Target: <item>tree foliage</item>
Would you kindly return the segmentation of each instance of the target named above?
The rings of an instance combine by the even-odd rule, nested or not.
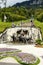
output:
[[[28,19],[32,16],[30,15],[34,15],[34,19],[35,18],[40,21],[43,22],[43,9],[42,8],[38,8],[37,9],[35,8],[36,9],[32,8],[22,7],[24,6],[18,7],[15,6],[13,7],[4,8],[0,9],[0,18],[4,19],[3,18],[2,16],[5,14],[7,17],[7,21],[13,21],[17,20],[15,21]]]

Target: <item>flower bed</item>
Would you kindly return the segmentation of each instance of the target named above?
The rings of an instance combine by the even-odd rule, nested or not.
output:
[[[34,46],[38,48],[43,48],[43,44],[41,45],[37,44],[37,45]]]
[[[35,65],[39,64],[40,60],[31,54],[25,53],[18,53],[16,57],[15,58],[20,64],[27,65]]]
[[[21,52],[21,50],[9,48],[0,48],[0,59],[3,59],[5,57],[12,56],[10,57],[14,56],[19,52]]]
[[[21,50],[9,48],[0,48],[0,52],[8,52],[12,51],[16,52],[20,52]]]

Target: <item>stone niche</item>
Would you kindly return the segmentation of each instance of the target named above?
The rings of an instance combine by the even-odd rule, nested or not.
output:
[[[5,41],[12,42],[10,41],[14,41],[17,42],[15,41],[19,42],[17,41],[28,42],[35,42],[39,37],[41,41],[42,39],[41,33],[39,28],[33,27],[15,27],[13,28],[9,28],[7,29],[5,34],[3,36],[2,34],[2,39]]]

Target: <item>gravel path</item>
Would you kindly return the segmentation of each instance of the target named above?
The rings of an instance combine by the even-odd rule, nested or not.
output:
[[[20,64],[12,63],[4,63],[0,62],[0,65],[18,65]]]
[[[5,58],[1,60],[0,61],[1,63],[0,64],[3,65],[4,62],[5,65],[7,65],[5,64],[10,65],[8,64],[13,65],[11,64],[15,65],[13,64],[20,65],[15,59],[11,57],[6,57],[8,58]]]
[[[14,58],[8,57],[6,58],[5,58],[1,60],[0,61],[1,62],[12,63],[17,63],[17,62]]]

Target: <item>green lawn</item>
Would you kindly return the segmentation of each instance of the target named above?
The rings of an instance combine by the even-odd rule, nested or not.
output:
[[[2,22],[0,19],[0,33],[4,31],[5,28],[8,28],[12,26],[12,22]],[[19,25],[21,21],[15,21],[14,24]],[[28,20],[23,20],[23,22],[28,22]]]

